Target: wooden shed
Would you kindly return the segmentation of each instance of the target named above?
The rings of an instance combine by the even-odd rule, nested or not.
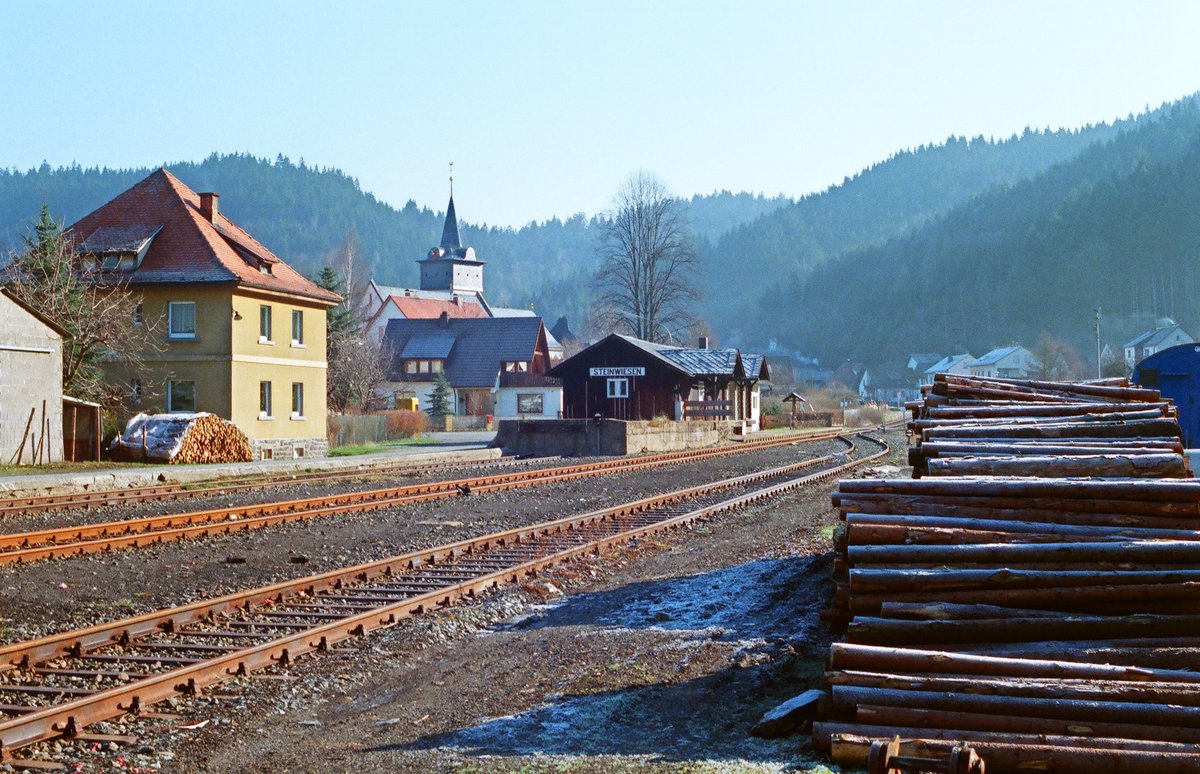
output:
[[[688,348],[658,344],[619,334],[612,334],[553,367],[547,374],[563,380],[563,418],[604,418],[624,420],[650,420],[660,417],[676,420],[697,419],[743,422],[751,429],[758,429],[759,383],[768,378],[766,362],[762,355],[744,355],[734,348],[711,349],[706,347]]]

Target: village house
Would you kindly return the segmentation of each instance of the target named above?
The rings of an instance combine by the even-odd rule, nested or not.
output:
[[[477,257],[474,247],[462,245],[453,196],[451,192],[439,245],[431,248],[424,258],[417,260],[420,270],[420,288],[408,288],[379,285],[372,280],[369,285],[367,324],[368,335],[383,336],[390,321],[398,319],[436,319],[444,315],[453,318],[508,318],[513,317],[536,318],[532,310],[492,306],[485,298],[483,273],[485,262]],[[562,345],[547,331],[547,339],[551,360],[556,361],[562,358]]]
[[[931,385],[936,374],[943,373],[959,375],[968,375],[970,366],[975,362],[975,358],[968,353],[959,354],[946,356],[925,370],[921,379],[921,385]]]
[[[129,412],[162,410],[173,413],[208,411],[230,420],[248,436],[257,458],[318,456],[326,453],[326,312],[341,298],[307,280],[220,212],[217,193],[196,193],[164,168],[160,169],[68,228],[87,268],[110,272],[141,297],[134,322],[162,321],[160,347],[141,353],[142,366],[136,369],[116,360],[105,365],[106,379],[129,390]]]
[[[1027,348],[1017,345],[992,349],[967,367],[970,374],[979,377],[992,377],[1022,379],[1028,378],[1031,371],[1041,367],[1036,358]]]
[[[693,419],[727,421],[739,424],[750,432],[759,429],[761,383],[770,378],[765,358],[758,354],[744,354],[733,348],[709,349],[707,337],[701,337],[698,347],[689,348],[653,343],[615,332],[560,363],[549,371],[550,376],[563,379],[564,418],[591,419],[597,417],[622,420],[651,420],[661,417],[677,420]]]
[[[430,397],[440,374],[444,374],[452,389],[450,412],[460,417],[557,418],[561,410],[561,387],[558,380],[546,377],[550,356],[544,325],[539,317],[480,318],[443,316],[437,319],[394,319],[389,321],[385,333],[385,349],[389,353],[388,380],[380,389],[384,396],[411,398],[422,409],[430,408]]]
[[[1139,361],[1168,348],[1182,344],[1194,343],[1195,339],[1170,318],[1160,318],[1157,322],[1155,328],[1145,332],[1125,343],[1123,347],[1125,363],[1131,368]]]
[[[858,396],[860,400],[866,400],[871,394],[871,388],[873,381],[873,377],[868,367],[861,363],[846,362],[833,371],[829,378],[829,385],[841,385]]]

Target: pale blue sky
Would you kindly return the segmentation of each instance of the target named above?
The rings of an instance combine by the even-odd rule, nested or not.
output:
[[[1078,2],[1063,0],[979,2],[449,2],[80,2],[7,0],[0,7],[0,167],[27,168],[41,163],[138,166],[237,151],[341,168],[382,199],[400,207],[410,198],[439,210],[445,205],[447,161],[455,161],[458,213],[468,221],[511,225],[605,208],[623,177],[637,168],[653,170],[680,196],[723,189],[802,195],[825,187],[900,149],[957,135],[1006,136],[1025,127],[1074,127],[1124,116],[1200,90],[1200,2]]]

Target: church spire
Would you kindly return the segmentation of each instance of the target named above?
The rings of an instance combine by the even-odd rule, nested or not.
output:
[[[453,198],[453,162],[450,162],[450,196],[440,246],[444,250],[448,252],[458,251],[462,248]]]

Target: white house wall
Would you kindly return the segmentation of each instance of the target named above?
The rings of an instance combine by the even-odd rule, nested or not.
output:
[[[14,460],[25,438],[25,446],[22,458],[28,464],[38,445],[42,446],[42,459],[47,462],[62,462],[64,450],[62,432],[62,341],[59,335],[7,297],[0,295],[0,466]]]
[[[495,406],[496,417],[503,419],[555,419],[561,415],[563,404],[562,389],[558,387],[521,388],[513,387],[498,388],[495,392],[496,401]],[[517,411],[517,394],[535,394],[543,395],[543,410],[541,414],[522,414]]]

